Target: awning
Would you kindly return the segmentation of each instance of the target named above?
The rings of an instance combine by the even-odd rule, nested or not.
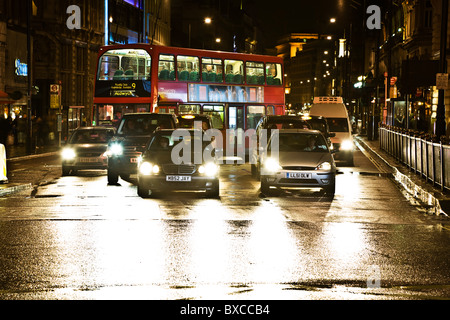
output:
[[[11,99],[7,93],[3,91],[0,90],[0,104],[9,104],[14,102],[16,100]]]

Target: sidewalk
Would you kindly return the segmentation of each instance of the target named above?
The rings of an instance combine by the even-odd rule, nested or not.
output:
[[[6,149],[7,155],[7,160],[10,161],[24,160],[25,159],[38,157],[52,153],[58,152],[60,148],[58,146],[50,145],[41,147],[36,149],[34,153],[27,153],[27,149],[26,145],[22,144],[20,145],[8,145]]]
[[[392,178],[404,189],[407,194],[416,200],[422,205],[428,208],[430,213],[431,212],[438,216],[442,215],[448,217],[450,213],[450,194],[443,191],[437,187],[434,187],[432,183],[416,174],[403,164],[379,148],[379,140],[369,141],[366,136],[355,136],[355,143],[370,153],[380,166],[387,169],[392,174]]]
[[[25,145],[9,145],[7,148],[7,169],[8,169],[10,163],[20,161],[42,157],[54,155],[58,154],[60,148],[57,146],[47,146],[36,149],[36,152],[32,154],[27,153],[27,149]],[[8,181],[5,183],[0,183],[0,197],[9,194],[25,190],[32,188],[32,183],[16,183],[11,179],[10,172],[7,170]]]

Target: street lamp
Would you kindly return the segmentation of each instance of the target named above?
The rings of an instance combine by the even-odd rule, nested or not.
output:
[[[191,45],[191,23],[189,23],[188,28],[188,46],[190,49]],[[209,25],[210,24],[212,23],[212,19],[209,17],[205,17],[203,21],[204,21],[204,23]]]

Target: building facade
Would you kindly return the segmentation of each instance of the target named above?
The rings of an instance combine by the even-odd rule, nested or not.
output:
[[[367,102],[362,112],[379,118],[382,123],[426,133],[433,134],[437,115],[438,93],[436,85],[436,75],[439,71],[441,26],[442,14],[442,0],[397,0],[393,1],[382,1],[382,31],[373,34],[369,42],[369,55],[365,56],[364,74],[370,76],[360,90],[360,94],[364,91],[372,101]],[[450,92],[445,89],[446,123],[450,121]],[[449,44],[449,37],[447,37],[447,49]]]
[[[293,33],[281,38],[276,46],[277,56],[282,57],[285,62],[286,103],[288,110],[293,113],[297,113],[307,109],[312,102],[315,96],[325,96],[334,95],[333,80],[333,74],[335,69],[334,54],[334,39],[329,35],[323,35],[315,33]]]
[[[0,2],[0,90],[6,94],[9,99],[1,98],[0,103],[5,117],[23,119],[30,113],[34,121],[38,121],[42,125],[33,125],[32,143],[36,145],[46,143],[57,143],[59,129],[62,128],[62,136],[66,139],[72,130],[84,124],[90,124],[92,119],[94,85],[97,71],[97,57],[100,46],[115,43],[151,42],[163,45],[170,45],[170,0],[29,0],[25,1],[5,0]],[[29,31],[31,46],[30,55],[32,60],[28,61],[27,37],[28,33],[27,3],[31,3]],[[32,81],[31,110],[28,110],[28,73]],[[36,131],[44,127],[44,138],[38,140]],[[60,127],[58,114],[62,114],[63,123]],[[71,8],[79,8],[79,13]]]

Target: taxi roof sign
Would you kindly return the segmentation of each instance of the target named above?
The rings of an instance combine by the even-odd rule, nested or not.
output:
[[[313,101],[314,104],[335,103],[343,103],[343,98],[341,97],[315,97]]]

